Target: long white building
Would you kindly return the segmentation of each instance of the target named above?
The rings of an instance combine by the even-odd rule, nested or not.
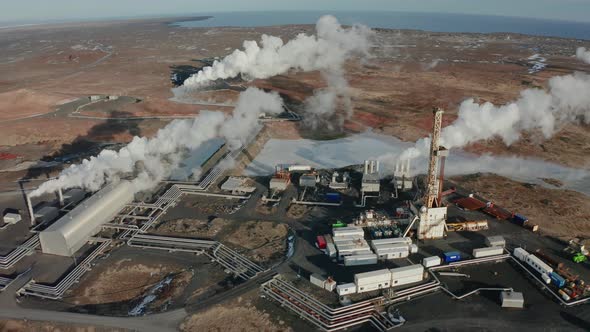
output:
[[[134,187],[130,181],[122,181],[121,182],[109,184],[97,192],[54,223],[49,227],[39,233],[39,237],[43,253],[64,256],[71,256],[83,246],[88,240],[91,237],[100,231],[101,226],[114,218],[124,206],[132,202],[134,195]]]

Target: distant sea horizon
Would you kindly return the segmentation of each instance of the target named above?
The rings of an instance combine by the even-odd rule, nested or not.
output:
[[[539,36],[590,40],[590,22],[569,21],[520,17],[483,15],[438,13],[399,12],[274,12],[242,12],[202,13],[198,15],[211,17],[204,19],[172,22],[171,25],[188,28],[239,27],[256,27],[301,24],[314,24],[320,16],[328,14],[337,17],[341,24],[350,25],[357,23],[364,24],[372,28],[411,30],[420,30],[432,32],[465,33],[512,33]]]
[[[183,15],[163,15],[127,16],[86,19],[54,19],[31,21],[0,22],[0,29],[52,24],[99,22],[135,19],[165,19],[173,26],[189,28],[238,27],[256,27],[301,24],[314,24],[320,16],[328,14],[335,16],[343,24],[348,25],[359,23],[375,28],[409,30],[419,30],[432,32],[465,33],[511,33],[540,36],[590,40],[590,22],[570,21],[551,19],[523,17],[441,13],[377,11],[362,11],[358,12],[340,11],[321,12],[317,11],[255,11],[250,12],[221,12],[187,13]]]

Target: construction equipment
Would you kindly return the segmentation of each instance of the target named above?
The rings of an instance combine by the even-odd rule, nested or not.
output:
[[[573,262],[577,263],[581,263],[587,261],[587,257],[582,253],[581,252],[574,254],[574,256],[572,258]]]

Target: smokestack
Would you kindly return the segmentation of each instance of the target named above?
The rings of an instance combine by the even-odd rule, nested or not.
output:
[[[63,193],[61,188],[59,188],[58,191],[59,203],[62,208],[64,205],[64,200]]]
[[[26,203],[29,213],[31,221],[31,226],[35,226],[35,217],[32,203],[30,198],[28,194],[25,193]]]

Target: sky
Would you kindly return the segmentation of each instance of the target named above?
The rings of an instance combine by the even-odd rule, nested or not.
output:
[[[590,22],[590,0],[293,0],[289,1],[279,0],[147,0],[1,0],[0,5],[0,22],[63,20],[80,20],[125,17],[187,15],[211,12],[242,11],[320,11],[329,13],[331,11],[400,11],[456,13],[532,17],[575,21]]]

